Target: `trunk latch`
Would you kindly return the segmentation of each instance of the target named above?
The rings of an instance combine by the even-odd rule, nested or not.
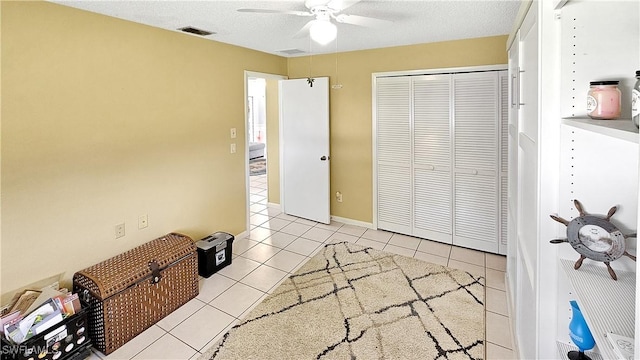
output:
[[[152,273],[151,282],[151,284],[155,284],[159,282],[161,278],[160,268],[157,262],[157,261],[154,260],[148,263],[149,267]]]

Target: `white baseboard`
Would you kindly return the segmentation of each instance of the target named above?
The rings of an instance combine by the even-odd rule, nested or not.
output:
[[[331,220],[349,225],[353,225],[367,228],[371,229],[375,229],[372,223],[365,222],[341,217],[331,215]]]
[[[331,220],[343,223],[345,224],[358,226],[367,228],[371,229],[375,229],[372,223],[365,222],[331,215],[330,218]],[[267,205],[269,208],[282,211],[282,209],[281,204],[268,202]]]
[[[244,238],[249,235],[249,231],[246,231],[246,230],[241,233],[235,236],[235,239],[240,239]]]
[[[281,205],[277,203],[272,203],[268,202],[267,205],[268,207],[276,210],[280,210],[281,212]]]

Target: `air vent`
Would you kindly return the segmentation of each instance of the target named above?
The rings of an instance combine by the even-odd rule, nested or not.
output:
[[[292,55],[305,53],[305,51],[298,49],[287,49],[285,50],[278,50],[277,52],[283,53],[288,55]]]
[[[177,30],[185,32],[190,33],[201,36],[205,36],[215,34],[215,32],[208,31],[200,29],[195,28],[190,26],[186,27],[180,28]]]

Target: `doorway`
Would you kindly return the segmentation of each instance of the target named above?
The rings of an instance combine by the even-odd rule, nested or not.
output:
[[[264,200],[265,202],[268,195],[266,152],[266,80],[263,78],[255,78],[251,77],[248,81],[247,114],[247,135],[249,143],[249,165],[250,187],[250,202],[252,203]]]
[[[279,158],[278,124],[279,120],[278,91],[278,80],[286,79],[285,76],[263,73],[245,71],[245,109],[246,169],[247,209],[246,228],[249,232],[262,218],[268,214],[268,207],[280,208],[279,181]]]

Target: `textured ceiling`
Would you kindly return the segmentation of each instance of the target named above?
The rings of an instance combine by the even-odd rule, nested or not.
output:
[[[511,30],[521,2],[513,0],[439,1],[363,0],[344,10],[344,14],[372,17],[391,21],[390,25],[383,28],[370,28],[338,23],[338,38],[324,47],[310,41],[308,37],[294,39],[294,35],[312,18],[293,15],[237,12],[242,8],[306,11],[304,0],[292,1],[265,0],[261,1],[191,1],[159,0],[135,1],[128,0],[110,1],[80,0],[69,1],[52,0],[56,3],[165,29],[172,30],[190,26],[216,33],[204,38],[283,56],[292,56],[349,51],[508,34]],[[282,50],[302,50],[301,54],[289,55]]]

